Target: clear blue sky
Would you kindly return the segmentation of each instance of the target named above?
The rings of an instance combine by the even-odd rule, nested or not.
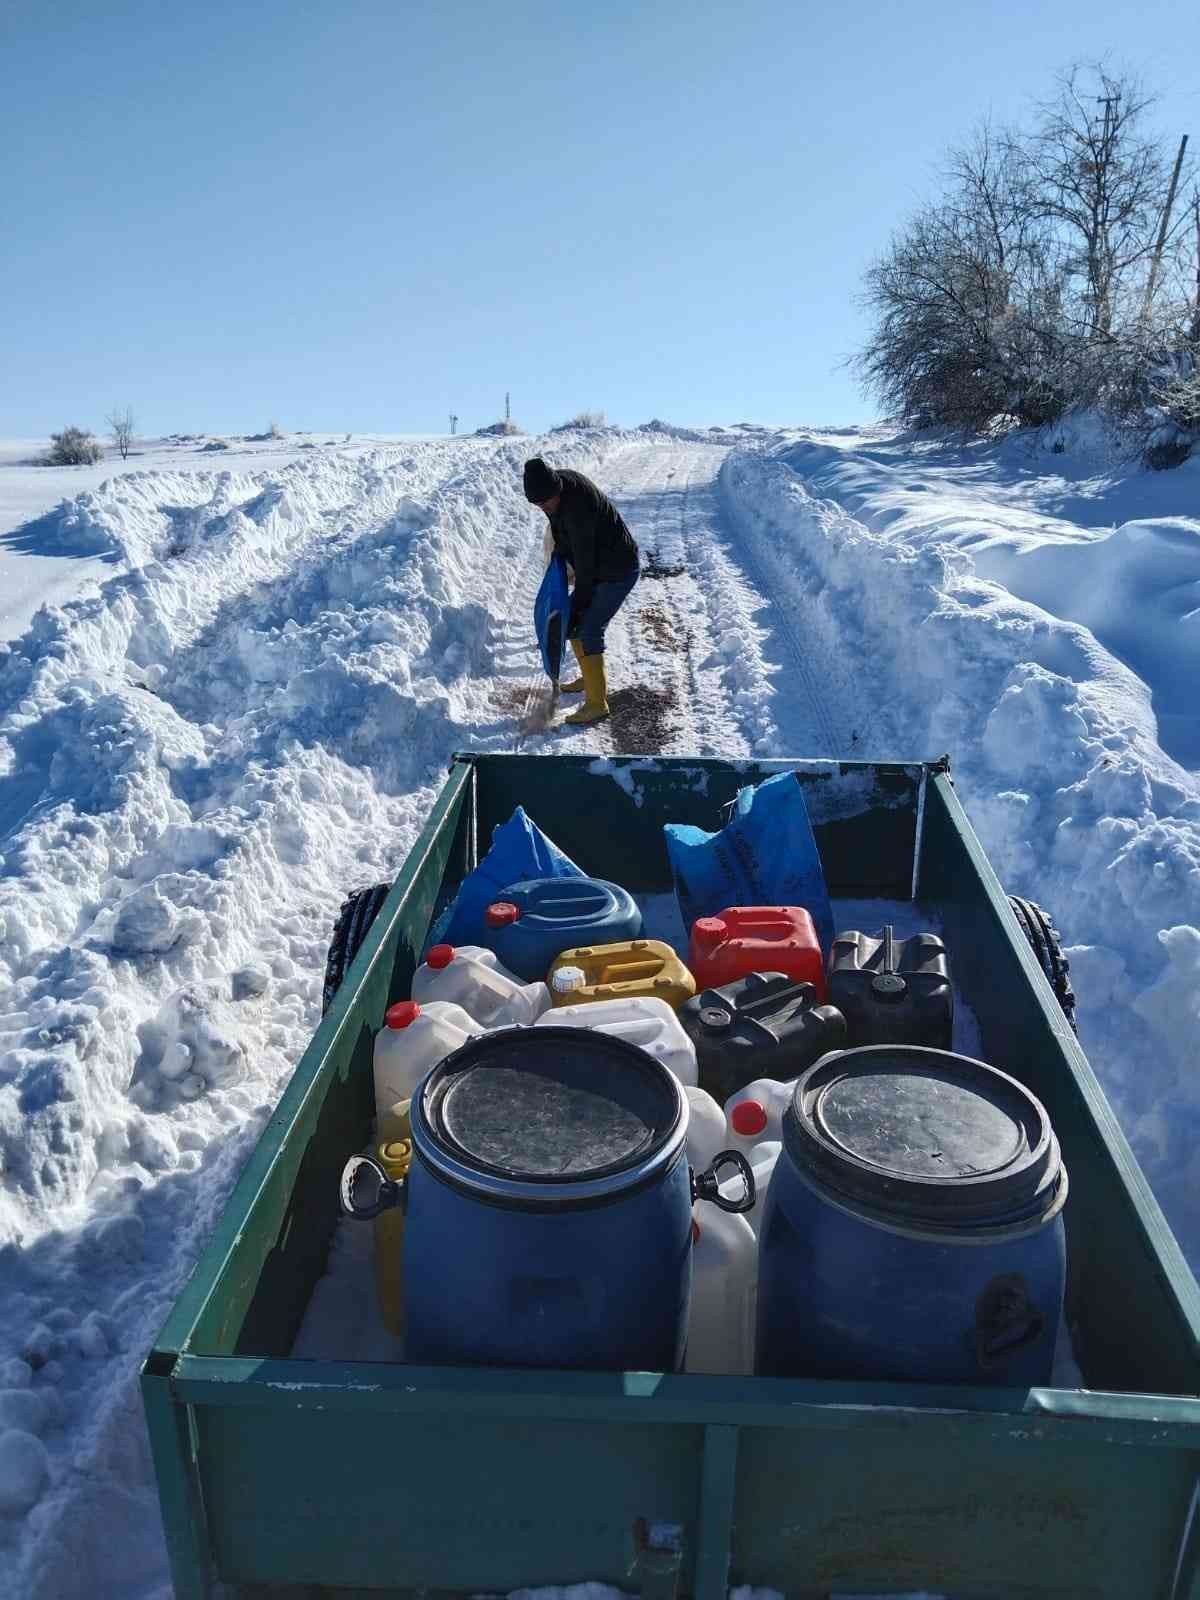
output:
[[[1200,142],[1200,7],[1177,0],[1011,0],[1005,6],[930,0],[921,5],[664,0],[647,5],[395,0],[178,4],[173,0],[6,0],[0,10],[0,135],[6,160],[0,278],[0,436],[32,437],[70,420],[99,428],[113,403],[132,403],[142,432],[262,428],[273,417],[286,428],[439,431],[453,408],[465,430],[497,419],[508,388],[516,420],[539,429],[583,407],[604,407],[612,421],[848,422],[871,414],[841,362],[863,335],[854,297],[864,265],[929,184],[938,155],[985,113],[1013,117],[1075,56],[1130,62],[1162,90],[1161,127]]]

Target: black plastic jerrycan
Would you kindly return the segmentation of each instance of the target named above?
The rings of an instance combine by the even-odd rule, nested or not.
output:
[[[892,925],[886,925],[877,936],[851,930],[837,935],[832,946],[828,995],[845,1017],[851,1047],[884,1044],[911,1044],[946,1050],[952,1048],[953,994],[945,948],[941,939],[930,933],[917,933],[906,939],[895,939]]]
[[[818,1004],[813,984],[801,983],[782,973],[754,973],[721,987],[706,990],[679,1006],[677,1017],[696,1047],[700,1084],[721,1103],[756,1078],[768,1078],[785,1081],[795,1077],[827,1052],[844,1047],[847,1027],[841,1013],[830,1004]]]

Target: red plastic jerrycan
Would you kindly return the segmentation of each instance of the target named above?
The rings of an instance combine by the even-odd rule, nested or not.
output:
[[[718,988],[756,972],[784,973],[797,982],[811,983],[816,990],[818,1003],[826,1002],[827,988],[822,951],[812,918],[805,908],[793,906],[775,907],[730,907],[714,917],[698,918],[692,927],[688,964],[696,980],[698,989]]]

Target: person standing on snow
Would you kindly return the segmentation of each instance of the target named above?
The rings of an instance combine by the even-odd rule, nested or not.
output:
[[[564,693],[586,692],[585,704],[565,721],[579,726],[603,720],[609,715],[604,655],[604,630],[639,579],[639,549],[617,508],[589,478],[574,469],[552,469],[540,456],[525,461],[523,478],[525,498],[546,513],[555,551],[564,557],[574,573],[568,636],[580,668],[581,678],[560,685]]]

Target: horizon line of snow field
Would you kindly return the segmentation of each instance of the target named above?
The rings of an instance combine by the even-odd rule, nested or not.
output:
[[[134,1374],[318,1019],[326,942],[345,890],[395,876],[456,748],[925,759],[950,749],[958,792],[1007,890],[1044,902],[1071,946],[1082,1042],[1192,1263],[1200,1257],[1199,1095],[1188,1068],[1200,964],[1200,784],[1159,748],[1153,701],[1190,648],[1184,620],[1174,649],[1158,613],[1160,673],[1147,683],[1068,614],[1079,590],[1017,598],[942,529],[955,497],[954,458],[884,431],[680,429],[658,426],[295,453],[282,462],[122,473],[43,514],[38,547],[105,562],[76,599],[43,610],[0,653],[0,983],[0,1569],[25,1593],[161,1595],[167,1570]],[[539,677],[528,618],[541,569],[541,522],[521,496],[521,460],[535,451],[593,474],[628,516],[650,570],[611,630],[614,723],[552,734],[526,717]],[[997,448],[964,461],[979,524],[1003,532],[1006,505],[1037,552],[1035,476]],[[1068,510],[1124,505],[1139,487],[1121,474],[1077,488]],[[912,479],[904,536],[872,517],[871,496],[889,492],[900,469]],[[1106,558],[1091,522],[1076,544]],[[125,1541],[105,1537],[115,1518],[132,1530]]]

